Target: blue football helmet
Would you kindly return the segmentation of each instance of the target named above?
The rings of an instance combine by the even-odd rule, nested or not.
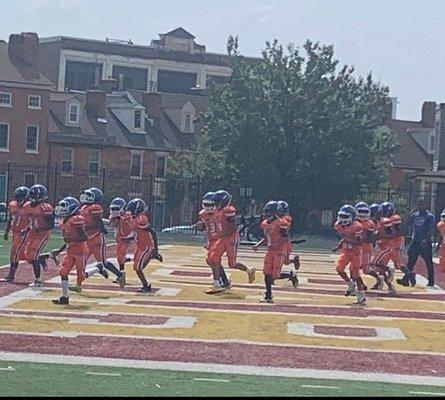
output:
[[[381,211],[383,216],[386,217],[391,217],[395,212],[395,208],[393,204],[389,202],[385,202],[381,204]]]
[[[143,200],[139,198],[135,198],[128,203],[126,209],[128,211],[134,216],[141,214],[147,210],[147,208],[146,204]]]
[[[366,220],[370,219],[371,215],[371,211],[369,206],[367,203],[363,202],[360,202],[355,205],[355,208],[357,212],[357,219],[360,220]]]
[[[56,215],[63,218],[71,216],[77,212],[81,206],[79,201],[75,198],[70,196],[62,199],[55,208],[55,215]]]
[[[352,205],[345,205],[340,208],[338,213],[337,216],[337,220],[339,224],[345,226],[349,225],[355,220],[357,215],[357,211],[355,209]]]
[[[40,184],[36,184],[31,187],[28,194],[28,198],[30,199],[31,203],[37,203],[46,200],[48,197],[48,192],[46,187]]]
[[[126,206],[126,202],[124,199],[120,198],[116,198],[111,201],[109,209],[110,211],[110,217],[114,218],[123,215],[125,211]]]
[[[440,218],[442,221],[445,221],[445,208],[441,213]]]
[[[270,220],[276,217],[277,214],[279,209],[279,203],[276,201],[270,201],[266,203],[263,208],[263,214],[266,219]]]
[[[227,191],[223,190],[219,190],[214,193],[213,199],[215,203],[216,208],[219,209],[223,208],[229,205],[231,201],[232,197]]]
[[[84,191],[80,196],[80,203],[83,204],[103,204],[104,197],[103,193],[100,189],[93,187]]]
[[[26,200],[28,197],[29,191],[30,189],[29,188],[25,186],[22,186],[15,189],[13,197],[18,203],[23,204]]]
[[[215,202],[214,197],[215,193],[211,191],[205,194],[202,199],[202,207],[205,212],[209,213],[215,210]]]
[[[381,207],[379,204],[375,203],[370,205],[371,219],[375,220],[379,220],[381,216]]]
[[[277,215],[282,216],[289,214],[289,204],[285,201],[281,200],[277,202],[278,204],[278,210]]]

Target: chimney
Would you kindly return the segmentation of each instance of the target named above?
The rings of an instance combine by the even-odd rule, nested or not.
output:
[[[114,91],[118,90],[119,86],[119,82],[117,79],[111,78],[106,78],[108,79],[104,79],[100,80],[99,86],[101,90],[108,94],[113,92]]]
[[[38,34],[30,32],[28,33],[14,34],[10,35],[9,39],[8,52],[11,60],[19,60],[28,64],[36,68],[38,67],[39,59],[39,45]]]
[[[435,121],[436,121],[435,128],[435,133],[436,139],[435,148],[436,150],[434,154],[433,161],[433,171],[441,170],[445,170],[445,103],[440,103],[442,104],[437,104],[436,108]]]
[[[86,107],[88,112],[92,113],[93,117],[98,118],[105,119],[106,107],[106,94],[103,90],[94,89],[87,91],[86,96]]]
[[[429,128],[434,128],[435,124],[436,114],[436,104],[435,102],[427,101],[429,102],[424,102],[422,108],[422,113],[421,122],[424,127]]]

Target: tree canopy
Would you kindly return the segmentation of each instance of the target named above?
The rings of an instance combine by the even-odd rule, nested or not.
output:
[[[291,44],[285,49],[276,40],[272,43],[267,42],[260,61],[254,62],[239,55],[237,38],[230,37],[228,43],[229,64],[234,71],[226,84],[216,85],[210,90],[210,108],[204,117],[206,123],[200,148],[200,156],[194,162],[201,163],[200,169],[207,175],[221,179],[229,183],[247,184],[253,188],[254,197],[264,200],[273,199],[287,199],[295,210],[301,210],[331,208],[345,199],[355,198],[362,190],[367,190],[387,181],[390,162],[395,148],[390,132],[382,128],[388,115],[388,89],[373,80],[371,73],[365,78],[353,76],[354,68],[346,65],[340,68],[332,45],[322,45],[308,41],[300,48]]]

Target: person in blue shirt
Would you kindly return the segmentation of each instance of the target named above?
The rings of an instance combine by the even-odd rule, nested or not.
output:
[[[412,241],[408,251],[408,261],[406,267],[402,268],[402,270],[405,274],[403,278],[397,280],[398,283],[404,286],[415,286],[416,282],[415,272],[414,274],[413,269],[420,255],[425,262],[427,268],[428,278],[428,287],[434,287],[434,267],[432,257],[432,244],[431,237],[435,229],[435,217],[428,209],[428,204],[425,199],[421,199],[418,203],[417,211],[413,212],[410,216],[410,236],[412,236]]]

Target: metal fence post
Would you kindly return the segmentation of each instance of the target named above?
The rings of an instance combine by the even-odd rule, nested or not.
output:
[[[6,179],[5,198],[7,206],[6,207],[6,220],[8,220],[9,216],[8,214],[9,210],[8,204],[9,202],[9,195],[10,189],[9,191],[11,179],[11,162],[12,161],[8,160],[7,167]]]
[[[54,194],[53,203],[55,206],[57,202],[57,198],[58,178],[58,171],[57,164],[55,164],[54,167],[54,180],[53,192]]]
[[[106,170],[104,166],[102,169],[102,188],[101,188],[103,193],[105,193],[105,189],[106,177]]]
[[[391,201],[391,188],[392,187],[388,186],[387,191],[387,200],[388,202]]]
[[[198,214],[199,214],[200,210],[200,206],[201,190],[201,179],[200,175],[198,175],[197,184],[196,200],[195,205],[195,219]],[[198,232],[196,224],[195,225],[195,234],[199,233]]]

